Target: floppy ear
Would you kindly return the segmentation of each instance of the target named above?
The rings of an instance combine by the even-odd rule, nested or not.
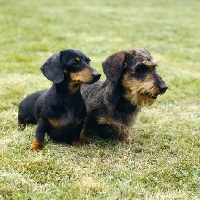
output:
[[[118,81],[119,77],[120,78],[122,71],[124,67],[125,55],[126,55],[124,51],[122,51],[120,52],[114,53],[114,54],[110,56],[102,63],[103,69],[104,72],[107,78],[112,81]]]
[[[64,74],[62,68],[62,66],[60,60],[60,53],[54,53],[51,57],[47,59],[45,63],[42,65],[40,69],[41,69],[43,73],[46,78],[54,83],[58,83],[62,82],[64,78]]]

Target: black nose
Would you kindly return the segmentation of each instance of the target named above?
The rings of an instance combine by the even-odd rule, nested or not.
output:
[[[94,71],[93,76],[94,81],[96,81],[100,79],[101,75],[100,73],[96,72],[95,73]]]
[[[163,85],[161,85],[159,89],[160,93],[165,93],[168,88],[164,83]]]

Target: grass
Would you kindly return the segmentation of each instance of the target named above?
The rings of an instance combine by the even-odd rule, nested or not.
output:
[[[199,24],[200,12],[198,0],[169,0],[165,1],[157,0],[142,1],[138,0],[132,1],[127,0],[121,1],[91,0],[81,1],[59,0],[28,1],[0,0],[0,21],[1,25],[0,44],[0,95],[1,99],[0,106],[1,113],[0,118],[0,199],[29,199],[33,200],[52,199],[139,199],[144,200],[177,199],[200,199],[200,78],[199,56],[200,52],[200,29]],[[78,48],[91,57],[91,64],[102,73],[101,62],[109,55],[121,49],[129,49],[134,47],[143,47],[149,50],[154,57],[162,61],[158,70],[170,89],[152,106],[144,108],[132,129],[133,144],[127,145],[113,141],[104,141],[96,138],[91,145],[78,148],[54,143],[46,137],[44,150],[37,152],[30,152],[29,148],[35,133],[35,126],[30,126],[23,132],[17,132],[17,115],[19,102],[28,94],[41,89],[50,87],[51,83],[43,76],[39,69],[41,65],[52,53],[68,48]],[[103,74],[102,80],[106,79]]]

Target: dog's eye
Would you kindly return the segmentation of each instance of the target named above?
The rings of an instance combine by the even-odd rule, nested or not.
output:
[[[74,60],[73,65],[78,65],[80,61],[80,58],[79,59],[78,57]]]
[[[136,67],[135,72],[138,73],[144,73],[147,69],[148,68],[144,65],[138,65],[140,66]]]
[[[78,65],[79,62],[78,61],[74,61],[73,64],[74,65]]]

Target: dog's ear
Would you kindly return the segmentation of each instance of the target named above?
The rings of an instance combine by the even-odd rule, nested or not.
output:
[[[121,51],[113,54],[106,59],[102,64],[103,68],[103,70],[107,78],[112,81],[117,82],[120,77],[123,69],[125,65],[125,59],[126,55],[125,51]]]
[[[54,83],[58,83],[62,82],[64,78],[64,74],[62,68],[62,66],[60,60],[60,53],[54,53],[51,57],[47,59],[45,63],[40,67],[42,68],[40,68],[46,78]]]

